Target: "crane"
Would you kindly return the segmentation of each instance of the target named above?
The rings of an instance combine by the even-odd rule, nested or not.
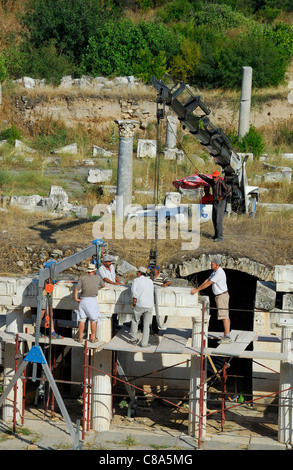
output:
[[[151,82],[158,92],[157,101],[157,119],[163,119],[165,112],[165,105],[167,105],[177,116],[182,125],[189,130],[189,132],[197,138],[201,144],[215,160],[216,164],[221,166],[226,184],[231,187],[231,210],[239,214],[248,213],[254,213],[259,196],[259,191],[258,187],[248,185],[246,170],[246,163],[248,155],[243,158],[234,151],[231,145],[230,141],[221,128],[214,127],[209,118],[210,110],[201,99],[199,96],[194,96],[189,87],[183,82],[177,83],[171,89],[165,84],[163,80],[159,80],[152,76]],[[187,101],[184,104],[184,97],[182,93],[187,91],[188,97]]]

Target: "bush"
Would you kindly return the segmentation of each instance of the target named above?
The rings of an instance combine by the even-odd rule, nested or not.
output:
[[[253,68],[252,82],[252,86],[260,88],[279,85],[284,79],[288,63],[288,57],[276,44],[273,38],[256,28],[250,32],[241,34],[231,38],[211,32],[210,36],[211,40],[205,39],[201,41],[201,57],[199,62],[195,69],[196,84],[201,87],[212,88],[220,87],[229,88],[241,88],[243,66],[249,66]]]
[[[235,130],[230,136],[232,146],[236,148],[239,151],[243,153],[253,153],[257,158],[264,152],[265,148],[265,144],[262,136],[258,130],[254,126],[250,126],[249,130],[245,136],[239,139]]]
[[[175,56],[171,62],[169,71],[172,76],[177,79],[186,82],[190,83],[194,83],[195,65],[198,64],[201,56],[200,47],[196,42],[191,40],[187,38],[184,38],[181,45],[181,54]]]
[[[214,3],[210,3],[204,6],[201,10],[195,12],[193,16],[193,21],[196,26],[205,25],[209,27],[212,25],[213,29],[219,32],[245,25],[251,25],[252,19],[248,17],[243,14],[233,10],[230,6],[225,4],[221,5]]]
[[[105,2],[102,0],[28,0],[25,6],[25,12],[22,18],[22,22],[28,32],[28,37],[32,46],[37,49],[48,43],[49,40],[54,40],[59,53],[63,54],[76,63],[78,63],[91,35],[102,25],[107,18],[115,17],[119,11],[119,9],[112,0]]]
[[[241,87],[242,73],[243,66],[249,66],[253,68],[252,83],[253,87],[263,87],[276,86],[283,82],[288,62],[287,59],[272,39],[261,32],[254,31],[238,36],[231,40],[227,40],[220,54],[218,61],[218,66],[224,70],[224,81],[222,85],[231,88],[237,88]]]
[[[149,64],[158,68],[158,57],[163,57],[163,53],[167,63],[179,50],[179,41],[176,36],[168,27],[161,23],[152,23],[142,22],[135,24],[130,20],[121,20],[117,22],[107,22],[97,31],[96,35],[90,38],[89,43],[81,63],[81,72],[93,75],[115,76],[116,75],[120,76],[133,75],[135,68],[138,68],[140,73],[145,74],[146,69],[146,65],[142,68],[142,59],[144,55]]]
[[[279,50],[283,53],[286,58],[290,59],[293,55],[293,26],[290,24],[285,24],[280,22],[272,27],[267,29],[265,33],[268,37],[270,37],[277,46]]]
[[[59,84],[63,76],[74,73],[75,67],[65,55],[59,54],[54,41],[50,41],[52,42],[37,49],[30,49],[27,53],[27,60],[23,68],[23,75],[31,76],[35,78],[44,79],[49,83],[55,84]]]
[[[136,61],[133,67],[133,72],[135,76],[136,76],[146,83],[149,82],[152,75],[159,79],[163,77],[167,73],[166,62],[166,58],[164,53],[162,50],[155,58],[151,53],[149,49],[143,49],[138,52]]]
[[[21,137],[21,131],[14,126],[11,127],[11,128],[4,130],[0,132],[0,140],[7,140],[8,143],[13,144],[14,144],[15,140],[19,140]]]

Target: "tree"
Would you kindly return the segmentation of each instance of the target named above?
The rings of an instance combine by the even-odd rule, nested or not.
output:
[[[112,1],[103,2],[99,0],[28,0],[25,12],[22,18],[22,23],[28,30],[28,40],[33,47],[38,48],[52,40],[55,42],[58,52],[64,54],[72,61],[78,62],[82,54],[88,43],[90,37],[105,20],[107,17],[111,17],[117,13],[117,6],[115,9]]]

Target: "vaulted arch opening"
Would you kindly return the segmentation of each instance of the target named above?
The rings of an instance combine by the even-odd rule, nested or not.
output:
[[[238,330],[253,331],[254,321],[254,309],[257,278],[244,272],[224,268],[227,278],[227,282],[230,299],[230,309],[231,329]],[[247,400],[252,394],[252,359],[236,358],[229,359],[229,367],[227,371],[228,376],[227,383],[227,389],[230,394],[234,396],[241,394],[245,394]],[[221,321],[217,320],[217,312],[214,295],[211,286],[200,293],[206,295],[210,298],[210,311],[211,315],[209,325],[209,332],[223,332],[223,326]],[[189,275],[188,279],[194,286],[199,285],[210,276],[211,269]],[[223,359],[213,356],[214,364],[219,371],[223,363]],[[209,338],[208,347],[217,347],[217,340]],[[208,372],[208,376],[214,373],[209,363]],[[253,345],[252,342],[247,349],[252,351]]]

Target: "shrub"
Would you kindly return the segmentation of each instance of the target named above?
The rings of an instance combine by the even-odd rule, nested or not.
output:
[[[54,41],[50,41],[52,42],[37,49],[30,49],[27,53],[27,61],[23,68],[23,74],[26,75],[41,79],[46,79],[48,83],[59,84],[63,76],[73,74],[75,68],[65,55],[59,54]]]
[[[236,131],[232,132],[230,136],[232,146],[236,148],[239,151],[245,153],[253,153],[257,158],[264,152],[265,148],[265,144],[263,138],[261,134],[254,126],[250,126],[249,130],[245,136],[239,139]]]
[[[159,79],[165,75],[167,71],[166,64],[166,59],[165,54],[162,50],[156,57],[152,55],[149,49],[143,49],[138,52],[136,61],[133,67],[133,71],[136,76],[146,83],[149,82],[152,75]]]
[[[208,3],[200,10],[195,12],[193,16],[193,21],[195,25],[199,26],[205,25],[210,27],[211,25],[215,31],[223,31],[240,26],[247,25],[251,25],[252,19],[245,15],[236,11],[232,10],[231,6],[224,4],[220,5],[216,3]]]
[[[11,128],[4,130],[0,132],[0,140],[7,140],[10,144],[14,144],[15,140],[17,139],[17,140],[21,138],[21,131],[14,126],[11,127]]]
[[[117,22],[110,21],[105,23],[89,41],[88,46],[82,59],[81,68],[81,72],[96,75],[112,76],[117,75],[132,75],[137,63],[140,73],[145,74],[146,65],[141,73],[142,60],[142,56],[146,57],[149,64],[154,63],[158,69],[158,56],[162,57],[163,52],[167,62],[179,51],[179,41],[176,36],[168,27],[161,23],[142,22],[135,24],[130,20],[123,19]]]
[[[222,86],[233,88],[239,88],[241,84],[243,66],[249,66],[253,68],[252,83],[254,87],[266,87],[279,85],[284,79],[287,66],[287,59],[277,46],[274,41],[263,33],[258,31],[254,31],[240,35],[235,38],[226,41],[223,48],[220,53],[218,60],[218,66],[224,70],[224,81]]]
[[[91,35],[104,23],[105,19],[116,16],[119,10],[114,1],[110,0],[105,1],[101,0],[27,0],[25,7],[25,12],[22,17],[22,22],[28,32],[28,37],[32,46],[37,49],[52,40],[54,40],[59,53],[65,54],[72,61],[78,63]]]
[[[195,65],[199,63],[200,57],[201,55],[200,50],[200,46],[196,42],[191,40],[187,38],[184,38],[181,45],[181,54],[174,57],[171,62],[169,71],[171,75],[177,79],[182,80],[186,82],[194,83]]]
[[[268,37],[270,37],[277,46],[279,50],[283,53],[286,58],[291,58],[293,55],[293,26],[290,24],[285,24],[280,22],[272,27],[267,29],[265,33]]]
[[[229,38],[226,36],[212,32],[200,42],[201,46],[201,57],[195,71],[195,75],[198,86],[210,88],[222,87],[227,88],[241,88],[243,66],[249,66],[253,68],[252,83],[253,87],[266,87],[279,85],[284,79],[285,74],[288,62],[288,57],[279,49],[274,40],[265,33],[257,28],[252,30],[248,33],[244,33],[234,37]]]
[[[7,76],[7,69],[5,63],[5,59],[3,55],[0,55],[0,81],[4,81]]]

